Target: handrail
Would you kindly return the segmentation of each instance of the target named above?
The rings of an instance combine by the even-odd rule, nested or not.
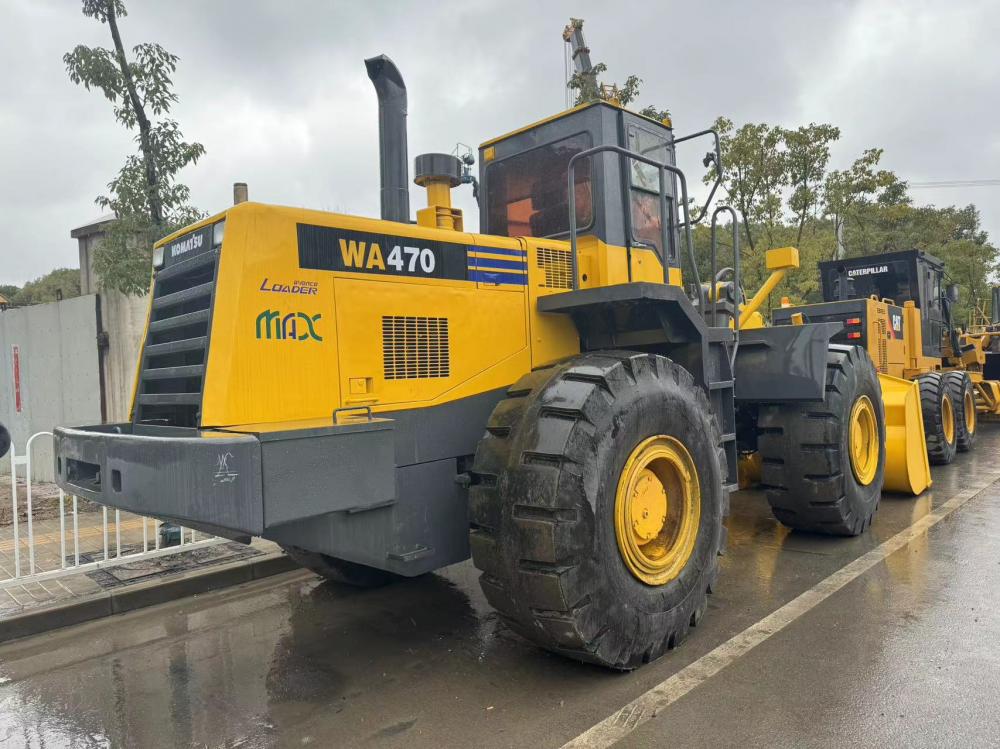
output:
[[[711,290],[712,302],[712,323],[716,328],[718,323],[717,316],[718,294],[717,285],[717,225],[719,213],[727,212],[731,215],[732,235],[732,242],[734,255],[733,270],[734,302],[735,308],[733,317],[734,343],[730,357],[730,365],[734,366],[737,351],[739,343],[740,319],[741,315],[740,306],[740,296],[742,295],[738,221],[738,214],[730,205],[717,206],[712,214],[711,223],[711,250],[712,286]]]
[[[708,152],[702,162],[706,169],[714,160],[715,166],[716,178],[708,196],[697,217],[693,221],[696,225],[704,218],[718,188],[722,182],[724,169],[722,160],[720,136],[714,127],[676,138],[672,141],[674,145],[706,135],[711,134],[714,138],[714,153]]]
[[[681,188],[682,206],[687,247],[697,290],[700,296],[701,284],[694,251],[688,204],[688,196],[686,178],[682,170],[671,165],[662,163],[636,153],[617,145],[603,144],[574,154],[570,159],[568,165],[568,199],[570,226],[571,264],[573,279],[573,291],[579,288],[578,268],[576,206],[575,191],[575,167],[578,160],[603,152],[613,152],[655,167],[659,170],[659,194],[661,211],[662,259],[663,263],[664,283],[669,283],[669,266],[667,261],[668,235],[668,218],[666,210],[666,191],[665,174],[669,172],[678,178]],[[628,178],[627,172],[621,176],[623,180]]]

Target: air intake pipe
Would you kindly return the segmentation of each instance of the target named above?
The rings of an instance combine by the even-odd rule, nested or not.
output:
[[[381,218],[386,220],[409,223],[409,187],[406,120],[407,112],[407,97],[405,84],[396,65],[384,54],[364,60],[368,75],[375,87],[379,103],[379,136],[381,193]]]

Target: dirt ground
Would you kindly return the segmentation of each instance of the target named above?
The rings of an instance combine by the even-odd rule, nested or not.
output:
[[[59,511],[59,490],[57,485],[53,483],[34,481],[32,485],[32,496],[33,518],[39,520],[58,517]],[[0,527],[11,525],[12,512],[11,487],[9,476],[0,476]],[[26,496],[26,482],[19,478],[17,491],[18,499],[18,517],[23,522],[27,517]],[[78,499],[78,512],[89,512],[96,511],[99,506],[86,500]],[[66,512],[70,512],[71,508],[68,496]]]

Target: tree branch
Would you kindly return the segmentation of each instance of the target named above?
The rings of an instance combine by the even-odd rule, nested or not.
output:
[[[132,72],[128,64],[118,27],[114,0],[106,0],[107,19],[111,32],[118,62],[129,99],[134,110],[139,129],[140,145],[143,157],[150,217],[154,224],[158,226],[163,222],[162,205],[159,194],[156,166],[154,161],[151,137],[151,125],[137,92]]]

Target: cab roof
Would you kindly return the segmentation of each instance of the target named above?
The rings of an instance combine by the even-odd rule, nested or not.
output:
[[[673,126],[668,122],[653,119],[612,102],[601,100],[584,103],[519,128],[481,143],[478,148],[482,149],[522,133],[532,130],[542,125],[571,115],[590,108],[603,106],[617,110],[624,111],[668,129]]]

